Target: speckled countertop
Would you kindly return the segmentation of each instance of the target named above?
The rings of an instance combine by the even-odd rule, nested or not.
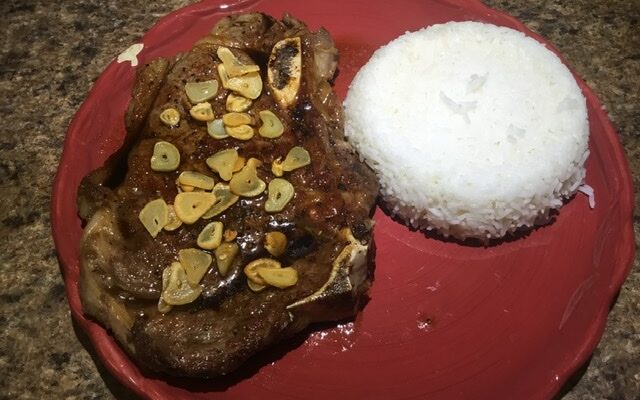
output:
[[[99,74],[118,53],[136,41],[159,17],[190,2],[182,0],[146,1],[136,0],[3,0],[0,5],[3,22],[0,26],[0,113],[3,119],[0,132],[0,399],[116,398],[131,399],[137,398],[111,377],[96,358],[85,336],[72,323],[51,235],[49,208],[51,187],[69,122]],[[597,93],[618,129],[633,171],[636,196],[640,181],[640,0],[581,0],[569,1],[489,0],[489,5],[510,13],[555,44],[564,54],[569,62]],[[610,314],[605,333],[590,362],[563,392],[563,399],[640,399],[640,258],[636,257],[633,268]],[[640,206],[637,195],[634,222],[637,244],[640,238]]]

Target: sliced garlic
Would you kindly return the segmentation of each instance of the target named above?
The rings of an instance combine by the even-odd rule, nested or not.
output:
[[[247,280],[247,285],[251,291],[252,290],[254,292],[259,292],[265,289],[268,286],[264,285],[258,284],[248,279]]]
[[[219,271],[222,276],[226,276],[227,273],[239,251],[239,247],[236,243],[232,242],[225,242],[216,248],[215,253],[217,267]]]
[[[246,98],[255,99],[260,95],[263,85],[259,72],[252,72],[239,76],[231,77],[228,72],[225,64],[219,64],[217,68],[222,83],[224,88],[231,90]]]
[[[233,171],[234,173],[239,171],[244,167],[245,163],[245,158],[243,157],[238,157],[234,166]]]
[[[246,165],[250,167],[251,168],[258,168],[263,164],[262,161],[261,161],[253,157],[246,161]]]
[[[263,86],[261,77],[259,72],[253,72],[237,77],[229,77],[224,87],[237,93],[245,97],[253,100],[259,97],[262,91]]]
[[[209,121],[213,121],[215,117],[213,111],[211,104],[207,102],[201,102],[193,106],[190,110],[190,115],[195,119],[199,121],[203,121],[207,122]]]
[[[211,121],[207,122],[207,131],[209,135],[215,139],[223,139],[229,136],[226,132],[223,121],[221,118]]]
[[[199,172],[193,171],[184,171],[178,176],[178,181],[185,191],[184,186],[190,186],[194,188],[198,188],[206,190],[210,190],[213,189],[215,182],[213,178]]]
[[[254,131],[252,127],[248,125],[238,125],[240,126],[231,127],[229,126],[225,127],[225,130],[228,135],[236,139],[241,140],[250,140],[254,135]]]
[[[166,202],[161,198],[148,202],[142,209],[139,214],[139,219],[145,228],[154,239],[157,235],[169,221],[169,211]]]
[[[239,200],[239,196],[234,195],[230,190],[228,185],[221,183],[217,183],[212,192],[216,197],[216,201],[214,205],[201,217],[204,219],[209,219],[220,214],[234,204]]]
[[[291,267],[281,268],[278,269],[262,267],[255,268],[257,274],[263,281],[263,282],[271,286],[274,286],[283,289],[292,286],[296,284],[298,280],[298,275],[297,270]]]
[[[273,161],[272,164],[271,170],[273,174],[277,177],[282,177],[284,173],[282,166],[281,157],[279,157]]]
[[[197,242],[198,246],[204,249],[211,250],[216,249],[220,245],[222,241],[223,227],[223,223],[216,221],[217,222],[212,222],[206,225],[200,233],[197,238]]]
[[[250,72],[254,72],[259,71],[259,67],[257,65],[253,64],[246,65],[241,63],[229,48],[223,47],[218,47],[217,52],[218,57],[224,64],[227,69],[240,66],[241,67],[247,67],[244,71],[240,70],[234,72],[241,75]],[[237,76],[239,75],[230,74],[230,76]]]
[[[230,78],[240,77],[246,75],[250,73],[257,73],[260,69],[258,65],[252,64],[250,65],[238,65],[231,68],[227,68],[228,74]]]
[[[219,47],[217,51],[218,58],[222,61],[225,66],[227,72],[230,77],[235,77],[247,74],[247,73],[259,71],[259,66],[254,64],[246,65],[240,63],[231,50],[225,47]]]
[[[173,307],[174,306],[167,304],[161,296],[159,299],[157,308],[160,313],[165,314],[169,312]]]
[[[180,113],[174,108],[168,108],[161,112],[160,117],[161,122],[170,127],[172,127],[178,125],[180,121]]]
[[[258,177],[257,173],[256,164],[260,165],[260,161],[254,158],[248,160],[246,165],[238,173],[234,174],[229,184],[230,191],[238,196],[249,197],[255,197],[262,193],[266,188],[266,183]]]
[[[294,285],[298,282],[298,271],[290,267],[277,269],[271,268],[260,267],[256,268],[256,272],[263,282],[270,286],[274,286],[281,289],[287,288]]]
[[[279,261],[273,259],[267,258],[261,258],[253,261],[247,264],[244,268],[244,272],[248,279],[252,281],[257,284],[264,285],[267,283],[258,275],[257,269],[261,268],[268,269],[280,269],[281,265]]]
[[[219,84],[217,80],[210,80],[202,82],[189,82],[185,84],[185,91],[191,103],[194,104],[204,102],[211,99],[215,97],[217,93]]]
[[[175,212],[175,209],[173,205],[168,205],[168,212],[169,218],[167,224],[165,224],[164,229],[167,231],[173,231],[177,229],[182,225],[182,221],[178,218]]]
[[[216,200],[214,193],[204,192],[184,192],[178,194],[175,198],[174,203],[175,211],[178,218],[186,224],[192,224],[198,220],[202,216],[212,207]]]
[[[230,112],[243,112],[249,109],[252,103],[251,100],[239,95],[233,94],[235,93],[231,93],[227,96],[226,103],[226,110]]]
[[[193,248],[186,248],[188,249],[183,249],[178,252],[179,261],[186,273],[188,283],[193,287],[198,285],[208,270],[212,262],[212,256],[209,254],[201,250]]]
[[[294,196],[295,192],[293,185],[285,179],[279,178],[275,178],[268,184],[268,198],[265,204],[265,211],[270,213],[282,211]]]
[[[193,287],[189,284],[185,270],[179,262],[173,262],[169,268],[168,276],[169,274],[168,282],[161,295],[163,300],[170,305],[183,305],[193,302],[200,295],[202,290],[200,286]]]
[[[253,125],[254,121],[250,114],[244,113],[235,112],[231,112],[223,115],[222,119],[225,126],[230,127],[237,127],[241,125]]]
[[[215,172],[217,172],[223,180],[227,181],[231,180],[235,164],[238,158],[238,153],[236,149],[228,149],[217,152],[206,160],[207,165]]]
[[[292,38],[286,38],[276,43],[272,50],[268,64],[268,69],[267,73],[268,83],[275,98],[282,107],[289,107],[295,102],[300,85],[301,77],[302,59],[301,42],[299,36]]]
[[[262,121],[262,125],[259,129],[259,133],[262,137],[269,138],[276,138],[281,136],[284,131],[284,127],[282,123],[278,117],[272,112],[268,110],[259,111],[259,115]]]
[[[229,89],[228,87],[228,83],[229,77],[228,75],[224,64],[218,64],[217,68],[220,79],[221,82],[224,88]]]
[[[265,249],[272,255],[276,257],[281,256],[285,252],[287,244],[287,239],[286,235],[281,232],[277,231],[268,232],[265,236],[265,240],[264,245]]]
[[[162,172],[167,172],[176,170],[180,163],[180,154],[177,148],[171,143],[164,141],[160,141],[154,144],[153,154],[150,160],[150,166],[152,170]]]
[[[172,268],[168,267],[163,270],[162,279],[162,291],[163,293],[168,286],[171,273],[171,269]],[[158,303],[158,311],[164,314],[170,311],[173,307],[164,301],[162,297],[162,292]]]
[[[285,159],[282,164],[283,171],[288,172],[309,165],[311,161],[310,156],[307,150],[299,146],[294,146],[288,153]]]

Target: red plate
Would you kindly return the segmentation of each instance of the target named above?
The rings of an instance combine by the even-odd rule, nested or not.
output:
[[[610,304],[629,271],[633,255],[632,206],[633,194],[628,167],[616,134],[592,91],[578,78],[587,100],[591,127],[590,156],[587,163],[587,183],[594,187],[597,207],[590,211],[586,197],[579,195],[562,208],[555,223],[532,232],[528,237],[487,248],[466,246],[427,237],[391,220],[379,210],[376,214],[377,270],[369,304],[353,323],[325,327],[257,357],[235,375],[215,382],[168,380],[142,374],[102,327],[82,316],[78,293],[78,251],[81,229],[75,206],[76,189],[81,178],[99,165],[119,146],[124,134],[123,117],[135,74],[129,63],[112,63],[102,74],[70,126],[55,183],[52,208],[53,230],[73,316],[87,333],[108,369],[122,382],[146,398],[165,399],[252,398],[338,398],[523,399],[550,398],[592,352],[602,333]],[[142,39],[145,46],[139,57],[142,62],[189,49],[194,41],[208,32],[219,18],[231,11],[258,10],[279,16],[288,11],[305,21],[314,29],[324,25],[337,41],[341,54],[340,73],[335,86],[341,97],[358,68],[366,62],[373,50],[404,32],[452,20],[474,20],[512,27],[544,42],[515,19],[487,8],[478,1],[449,0],[376,2],[364,1],[307,2],[299,0],[281,0],[266,2],[242,2],[234,6],[220,6],[220,2],[206,1],[174,12],[157,23]]]

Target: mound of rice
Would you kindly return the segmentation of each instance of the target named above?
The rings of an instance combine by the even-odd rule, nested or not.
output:
[[[345,101],[346,135],[379,177],[383,196],[390,210],[416,228],[436,229],[442,234],[459,238],[498,238],[523,226],[533,226],[548,220],[550,211],[561,207],[563,200],[573,195],[582,183],[585,175],[584,163],[588,155],[588,124],[585,98],[570,72],[552,52],[538,42],[513,29],[475,22],[452,22],[405,34],[377,50],[353,80]]]

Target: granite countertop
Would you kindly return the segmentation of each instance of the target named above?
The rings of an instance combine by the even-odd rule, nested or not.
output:
[[[96,357],[86,337],[72,322],[51,234],[49,208],[52,182],[62,150],[65,133],[71,119],[99,74],[118,53],[136,41],[161,16],[189,2],[184,0],[147,1],[133,0],[70,0],[52,1],[30,0],[2,0],[0,10],[4,21],[0,27],[1,46],[0,55],[0,108],[4,121],[0,130],[0,253],[0,397],[9,399],[104,398],[133,399],[137,398],[111,377]],[[640,2],[636,0],[537,0],[488,0],[489,5],[513,15],[556,45],[574,68],[597,93],[617,127],[631,166],[636,193],[640,185]],[[632,270],[610,314],[604,335],[588,365],[580,371],[559,397],[566,399],[639,399],[640,390],[640,259],[637,255]],[[634,222],[637,244],[640,238],[640,206],[637,195]]]

